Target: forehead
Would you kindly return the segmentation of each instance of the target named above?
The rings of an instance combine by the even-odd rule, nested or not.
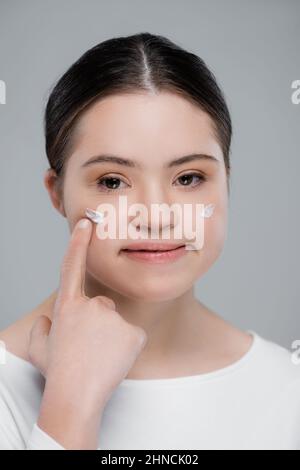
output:
[[[222,161],[222,152],[214,133],[211,119],[209,115],[179,95],[168,92],[153,93],[138,93],[118,94],[106,97],[96,102],[86,111],[81,116],[76,128],[74,152],[81,162],[98,153],[110,153],[126,157],[133,157],[137,160],[146,161],[159,164],[162,160],[194,152],[211,153]]]

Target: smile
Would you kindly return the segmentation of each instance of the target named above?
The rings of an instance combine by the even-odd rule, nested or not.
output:
[[[185,255],[187,252],[185,245],[170,246],[161,244],[160,246],[156,244],[155,249],[149,246],[138,249],[133,249],[132,246],[129,248],[121,250],[124,255],[133,260],[144,262],[160,264],[163,263],[167,263],[175,261]]]

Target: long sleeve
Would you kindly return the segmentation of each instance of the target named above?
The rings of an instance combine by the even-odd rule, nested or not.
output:
[[[11,378],[8,374],[14,370],[8,368],[6,364],[1,366],[0,372],[3,373],[0,382],[0,450],[66,450],[62,446],[39,427],[36,422],[30,425],[26,418],[30,410],[29,401],[26,408],[25,403],[22,399],[20,401],[16,400],[16,387],[13,386],[13,382],[9,382],[6,378]],[[22,391],[29,400],[36,396],[37,402],[37,411],[40,397],[39,393],[34,393],[35,390],[26,386],[25,378],[22,382],[23,387]]]
[[[39,427],[37,423],[34,423],[34,425],[29,439],[26,446],[26,450],[67,450],[55,440]],[[96,450],[102,450],[99,446]]]
[[[5,389],[0,382],[0,450],[66,450],[63,446],[39,427],[36,420],[28,432],[28,426],[24,420],[24,416],[25,410],[19,407],[13,399],[8,389]]]
[[[62,446],[41,429],[35,422],[28,438],[28,431],[26,434],[22,414],[18,407],[13,407],[14,403],[9,400],[9,396],[0,393],[0,450],[51,450],[66,450]]]
[[[35,422],[32,431],[28,441],[26,445],[26,450],[64,450],[66,449],[62,446],[55,440],[51,437],[38,426]]]

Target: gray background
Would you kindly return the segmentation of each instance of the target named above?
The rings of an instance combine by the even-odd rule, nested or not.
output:
[[[60,263],[69,237],[67,222],[52,207],[43,184],[43,174],[48,166],[45,153],[42,120],[48,91],[57,78],[84,52],[97,43],[112,37],[145,31],[166,36],[178,44],[202,57],[216,75],[228,101],[233,121],[232,171],[228,235],[222,255],[202,279],[197,282],[196,296],[221,315],[239,327],[253,329],[265,337],[290,348],[292,340],[300,338],[299,297],[299,233],[300,171],[299,142],[300,106],[291,103],[291,82],[300,78],[300,1],[275,0],[139,1],[0,0],[0,78],[7,83],[7,103],[0,106],[0,202],[1,206],[0,259],[1,298],[0,303],[0,329],[5,327],[28,312],[52,292],[58,285]]]

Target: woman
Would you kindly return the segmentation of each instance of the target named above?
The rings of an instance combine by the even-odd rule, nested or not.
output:
[[[227,322],[194,296],[194,284],[217,261],[226,239],[230,168],[231,119],[224,97],[213,75],[202,60],[161,36],[141,33],[105,41],[92,48],[76,61],[59,80],[50,94],[45,113],[46,151],[50,166],[45,175],[45,185],[53,205],[67,220],[72,235],[63,261],[58,289],[31,312],[1,332],[0,338],[6,346],[6,362],[0,368],[0,448],[19,449],[259,449],[300,448],[300,368],[293,363],[288,350],[262,337],[252,330],[244,331]],[[99,238],[99,226],[86,217],[87,209],[95,210],[105,203],[116,209],[117,216],[124,216],[117,205],[122,194],[130,206],[139,203],[150,210],[153,204],[214,205],[213,215],[204,219],[204,245],[199,249],[185,249],[192,242],[184,235],[174,242],[175,222],[154,223],[152,219],[142,218],[135,226],[141,231],[157,228],[160,245],[134,247],[130,237]],[[166,242],[161,235],[166,228],[170,229],[171,241]],[[193,214],[190,220],[195,225],[197,216]]]

